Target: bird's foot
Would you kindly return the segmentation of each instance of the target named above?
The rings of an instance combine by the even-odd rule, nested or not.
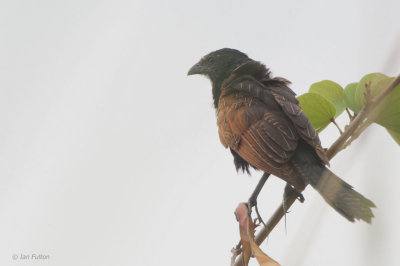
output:
[[[252,208],[254,207],[254,209],[255,209],[258,221],[264,225],[265,227],[266,225],[263,220],[259,212],[257,203],[257,199],[253,198],[255,197],[250,197],[250,198],[247,203],[248,207],[248,211],[249,211],[248,215],[251,217]]]
[[[284,195],[284,199],[286,199],[291,195],[293,194],[296,195],[298,200],[302,203],[306,200],[305,199],[301,192],[300,192],[291,186],[292,185],[287,184],[285,188]]]
[[[304,197],[301,192],[298,191],[294,188],[291,185],[287,184],[284,191],[283,208],[285,213],[289,213],[287,212],[286,203],[286,202],[289,196],[294,195],[296,196],[297,200],[299,200],[302,204],[305,200]]]

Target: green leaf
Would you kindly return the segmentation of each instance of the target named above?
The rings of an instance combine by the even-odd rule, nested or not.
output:
[[[387,78],[389,77],[381,73],[372,73],[364,76],[360,81],[357,86],[355,94],[355,102],[359,111],[365,104],[365,99],[364,95],[366,88],[366,84],[370,83],[371,93],[376,92],[375,88],[380,80],[382,80]]]
[[[389,130],[394,130],[392,131],[400,132],[400,84],[394,88],[394,89],[382,102],[377,108],[376,113],[376,122],[384,127]],[[380,80],[377,84],[372,93],[376,95],[390,84],[395,78],[385,78],[387,79]]]
[[[298,97],[299,103],[300,101],[300,106],[303,110],[311,122],[314,127],[317,131],[317,132],[321,132],[331,121],[334,117],[336,112],[335,106],[329,101],[320,95],[315,93],[306,93]]]
[[[394,88],[394,89],[382,102],[376,109],[372,115],[375,122],[381,125],[386,128],[395,141],[400,145],[400,84]],[[371,97],[375,97],[391,83],[395,79],[392,77],[388,77],[382,74],[375,73],[365,76],[373,77],[370,79],[371,83]]]
[[[397,143],[399,146],[400,144],[400,132],[395,131],[387,129],[387,130],[392,137]]]
[[[336,110],[335,115],[335,117],[339,116],[344,110],[346,106],[345,106],[343,98],[343,88],[338,84],[332,81],[328,80],[324,80],[319,82],[318,82],[311,85],[309,91],[311,93],[315,93],[320,95],[331,102],[334,106]]]
[[[349,108],[356,114],[360,111],[360,110],[356,103],[355,98],[355,94],[358,83],[351,83],[347,85],[344,90],[344,104]]]

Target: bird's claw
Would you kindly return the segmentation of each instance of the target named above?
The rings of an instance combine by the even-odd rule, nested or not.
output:
[[[290,194],[292,194],[296,195],[296,199],[300,201],[302,204],[305,200],[305,199],[301,192],[298,191],[291,186],[292,185],[287,184],[285,188],[284,195],[284,202],[288,198]]]
[[[250,198],[247,204],[248,208],[248,214],[250,218],[251,216],[253,206],[254,207],[256,212],[257,218],[261,224],[262,223],[265,227],[266,225],[263,220],[260,214],[258,209],[257,200],[256,200],[252,198]]]
[[[291,186],[292,185],[287,184],[285,188],[284,194],[283,205],[283,209],[285,214],[289,213],[286,203],[287,199],[291,194],[295,195],[297,200],[299,200],[302,204],[305,200],[305,199],[301,192],[298,191]]]
[[[302,203],[304,203],[305,199],[303,195],[301,194],[303,193],[298,192],[299,194],[297,198],[297,200],[298,200]]]

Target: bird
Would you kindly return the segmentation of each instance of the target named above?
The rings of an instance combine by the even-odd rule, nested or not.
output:
[[[301,193],[307,185],[311,185],[334,210],[351,222],[362,220],[370,224],[374,216],[371,208],[377,207],[373,202],[354,190],[352,186],[340,178],[327,168],[329,161],[316,131],[308,118],[301,108],[289,81],[280,77],[274,77],[268,68],[262,63],[252,59],[242,52],[231,48],[222,48],[203,56],[200,61],[191,67],[186,75],[204,75],[211,81],[213,102],[216,113],[219,139],[222,145],[232,153],[236,170],[249,173],[250,168],[263,171],[263,176],[252,196],[252,206],[257,207],[256,202],[257,196],[269,175],[273,175],[283,180],[301,197]]]

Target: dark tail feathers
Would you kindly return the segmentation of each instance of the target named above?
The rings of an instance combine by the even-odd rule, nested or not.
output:
[[[376,207],[374,203],[353,189],[351,185],[348,184],[337,176],[327,168],[321,165],[315,166],[313,167],[318,167],[318,171],[312,171],[313,175],[308,177],[311,185],[320,193],[327,203],[331,206],[338,212],[350,221],[353,222],[356,220],[363,220],[368,223],[371,223],[371,220],[374,216],[370,208]]]

